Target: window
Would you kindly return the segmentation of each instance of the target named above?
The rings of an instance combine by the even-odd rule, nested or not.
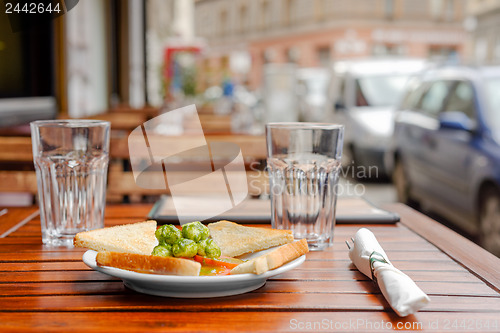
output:
[[[500,113],[497,111],[500,110],[500,96],[497,91],[500,91],[500,77],[493,77],[485,80],[484,85],[485,83],[486,108],[484,108],[485,115],[488,122],[494,129],[494,133],[500,133]]]
[[[285,56],[288,62],[291,63],[297,63],[299,59],[300,55],[300,52],[298,48],[296,47],[289,47],[285,52]]]
[[[458,81],[449,96],[445,107],[442,111],[458,111],[462,112],[468,116],[469,118],[474,119],[475,115],[474,100],[474,92],[472,86],[470,82],[462,81]]]
[[[404,45],[398,44],[375,44],[372,49],[372,53],[374,56],[393,55],[403,55],[406,53],[406,49]]]
[[[261,59],[262,57],[262,63],[265,64],[272,62],[273,52],[271,49],[267,49],[263,51],[262,54]]]
[[[345,85],[345,78],[343,77],[339,77],[337,78],[338,82],[338,93],[336,97],[335,103],[335,107],[344,108],[345,108],[346,104],[345,96],[346,92]]]
[[[433,19],[438,20],[441,18],[443,11],[443,0],[431,0],[430,3],[430,12]]]
[[[328,66],[330,63],[330,59],[331,55],[330,52],[330,48],[329,46],[325,46],[323,47],[319,47],[317,50],[317,55],[318,61],[321,66]]]
[[[420,79],[414,78],[408,83],[407,88],[407,92],[402,101],[401,105],[401,109],[410,110],[416,110],[418,103],[422,97],[422,95],[426,90],[427,84],[420,82]]]
[[[494,51],[494,56],[493,54],[494,59],[492,60],[499,61],[500,59],[500,37],[498,36],[497,35]]]
[[[286,25],[290,25],[294,22],[295,16],[295,0],[284,0],[284,9],[282,13],[283,17],[283,25],[288,26]]]
[[[429,58],[434,58],[441,59],[439,58],[448,59],[452,59],[457,56],[457,52],[456,48],[451,46],[447,46],[431,45],[429,48],[428,52],[429,54]]]
[[[224,10],[220,12],[219,30],[219,34],[220,36],[224,35],[227,28],[227,12]]]
[[[385,3],[384,13],[386,19],[393,19],[394,17],[394,0],[386,0]]]
[[[325,17],[325,0],[315,0],[314,5],[314,17],[316,21],[322,21]]]
[[[455,11],[454,6],[454,0],[447,0],[445,14],[445,19],[448,21],[452,21],[454,16]]]
[[[395,106],[398,101],[398,96],[401,96],[406,83],[408,80],[408,75],[381,75],[379,76],[369,76],[356,79],[356,106],[372,106],[376,107]]]
[[[432,116],[437,117],[437,115],[443,108],[445,100],[450,88],[450,81],[438,81],[433,83],[432,83],[427,91],[423,96],[419,104],[419,108],[429,115]]]
[[[486,37],[477,37],[475,42],[474,53],[475,58],[478,63],[482,63],[486,61],[488,54],[488,41]]]
[[[241,33],[245,33],[247,29],[248,13],[246,5],[242,5],[240,8],[240,11],[239,30]]]
[[[30,29],[20,32],[13,33],[9,24],[9,19],[6,13],[2,12],[0,18],[0,98],[28,97],[47,96],[53,96],[55,88],[54,61],[57,57],[55,56],[53,43],[55,42],[51,24],[43,24],[36,27],[36,29]]]
[[[261,28],[262,30],[266,30],[268,27],[270,23],[269,20],[270,15],[269,10],[269,4],[268,0],[263,0],[261,4],[260,12]]]

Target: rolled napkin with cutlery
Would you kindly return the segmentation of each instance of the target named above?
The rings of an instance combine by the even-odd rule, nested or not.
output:
[[[419,310],[430,302],[429,298],[415,283],[412,279],[391,264],[386,254],[371,231],[365,228],[360,228],[352,239],[353,245],[346,242],[349,248],[349,256],[352,261],[359,271],[376,282],[385,298],[396,313],[402,317],[412,314]]]

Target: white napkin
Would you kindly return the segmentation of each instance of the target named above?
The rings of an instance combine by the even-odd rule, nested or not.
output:
[[[399,316],[404,317],[414,313],[430,302],[429,298],[415,283],[412,279],[391,264],[386,254],[371,231],[365,228],[361,228],[356,233],[353,239],[354,244],[349,248],[349,257],[360,272],[372,279],[372,271],[370,265],[370,257],[373,253],[372,259],[385,259],[386,263],[377,261],[373,261],[373,277],[375,278],[382,293],[390,305]]]

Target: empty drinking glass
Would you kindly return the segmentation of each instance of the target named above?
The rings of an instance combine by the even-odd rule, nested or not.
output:
[[[294,237],[298,239],[306,238],[311,250],[322,250],[332,244],[335,224],[336,200],[336,189],[340,172],[344,129],[342,125],[316,123],[268,123],[266,127],[266,133],[268,160],[268,170],[270,178],[270,187],[272,218],[272,228],[292,230]]]
[[[55,121],[37,121],[30,123],[33,149],[33,155],[37,178],[41,222],[42,240],[44,244],[58,246],[72,246],[74,235],[79,232],[103,227],[108,160],[110,123],[105,121],[89,120],[59,120]]]

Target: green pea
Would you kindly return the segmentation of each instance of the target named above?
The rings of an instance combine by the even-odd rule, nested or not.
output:
[[[173,256],[172,250],[172,246],[168,244],[164,244],[166,245],[158,245],[153,249],[152,254],[153,255],[158,256],[169,257]]]
[[[196,242],[198,242],[204,239],[207,239],[209,235],[209,229],[200,222],[196,220],[196,222],[189,223],[184,225],[182,229],[182,236],[185,238],[190,239]]]
[[[198,255],[202,256],[206,256],[206,252],[205,250],[208,244],[209,239],[203,239],[205,240],[201,240],[198,244]]]
[[[219,258],[221,255],[221,251],[217,244],[211,239],[209,239],[205,248],[205,256],[211,258]]]
[[[182,238],[181,232],[176,226],[169,224],[168,225],[164,225],[157,229],[155,233],[155,235],[158,240],[160,244],[166,244],[173,245],[178,239]]]
[[[198,251],[198,247],[197,243],[192,240],[184,238],[180,238],[182,239],[177,240],[172,247],[172,251],[174,256],[177,257],[181,257],[190,258],[196,255]]]

